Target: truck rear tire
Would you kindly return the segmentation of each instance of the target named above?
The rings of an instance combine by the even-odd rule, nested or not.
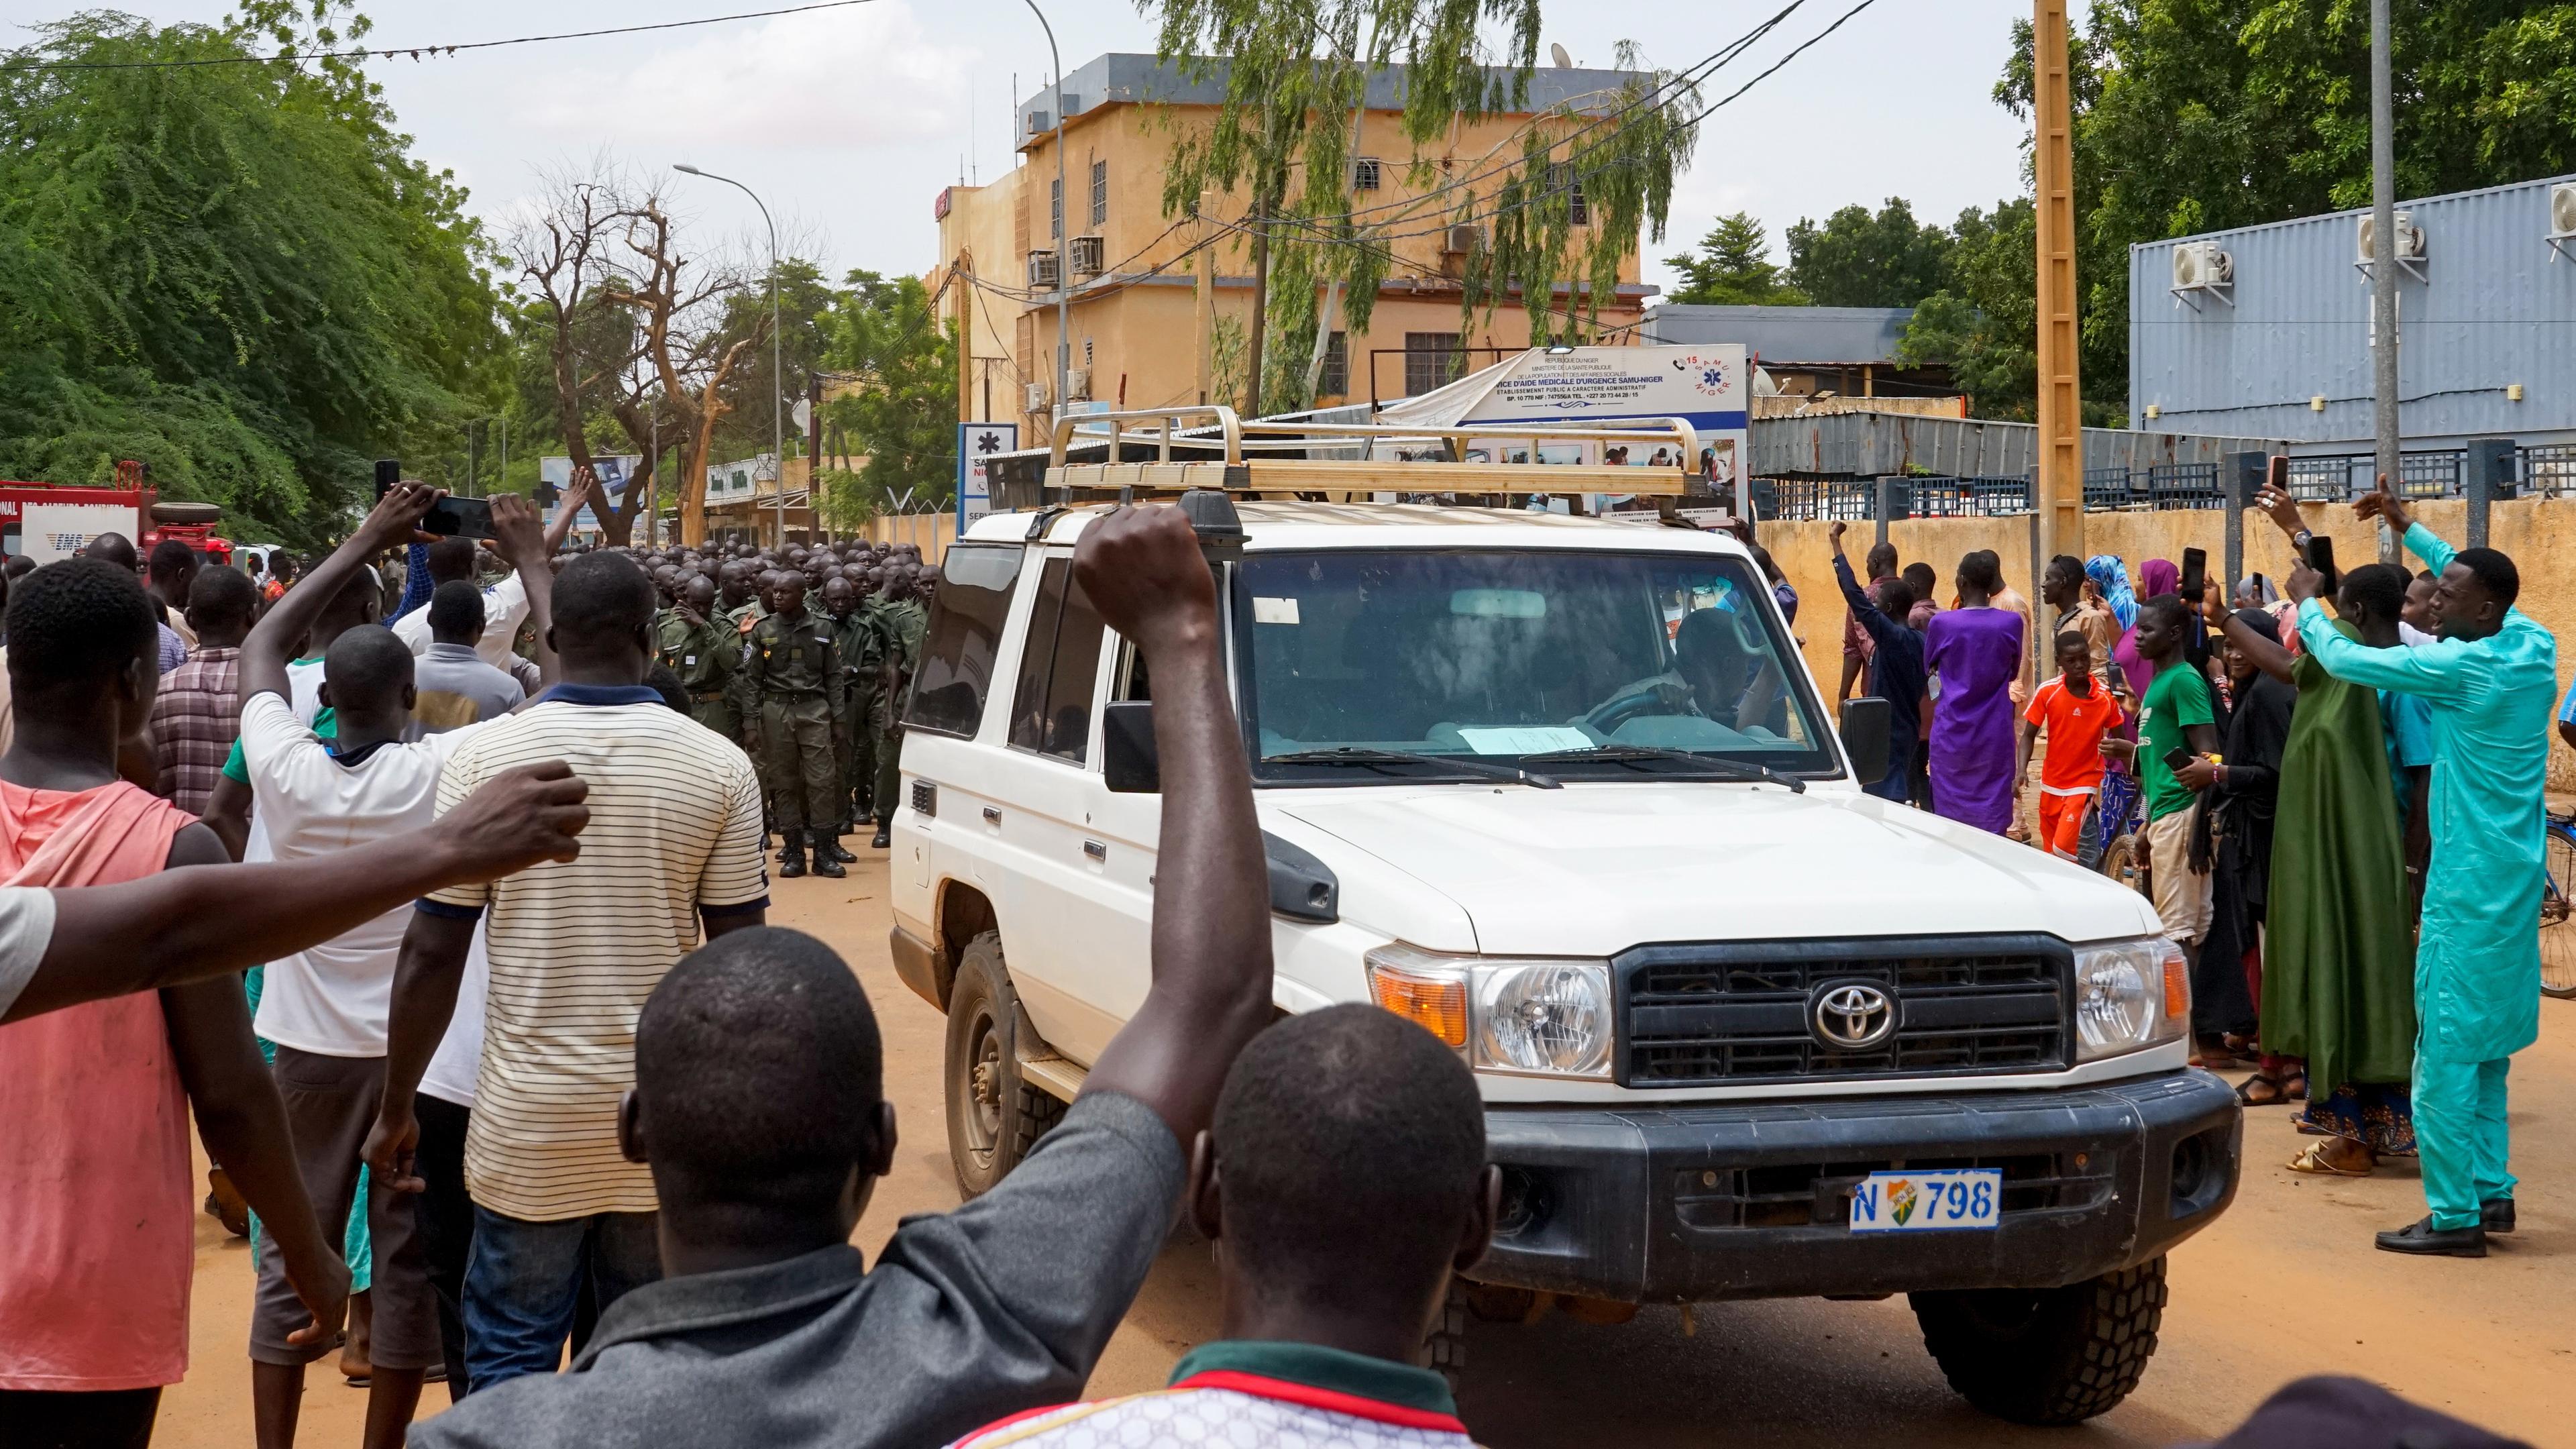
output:
[[[2011,1422],[2045,1426],[2070,1425],[2109,1411],[2133,1391],[2156,1347],[2161,1311],[2167,1299],[2164,1258],[2049,1291],[1995,1289],[1915,1293],[1910,1298],[1927,1346],[1953,1389],[1981,1410]]]
[[[944,1080],[948,1136],[953,1168],[964,1198],[972,1199],[993,1188],[1025,1157],[1038,1138],[1062,1117],[1066,1104],[1022,1078],[1018,1065],[1016,1036],[1020,1014],[997,932],[987,931],[975,936],[962,952],[948,1006]]]

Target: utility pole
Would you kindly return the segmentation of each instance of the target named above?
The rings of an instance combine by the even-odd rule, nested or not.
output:
[[[2386,488],[2402,489],[2399,404],[2399,344],[2393,144],[2393,90],[2390,0],[2371,0],[2371,153],[2373,196],[2373,238],[2372,280],[2375,450],[2375,472]],[[2380,562],[2395,563],[2398,559],[2398,541],[2384,518],[2378,528]]]
[[[953,265],[950,283],[955,294],[954,305],[958,331],[957,344],[958,422],[962,424],[979,421],[974,409],[972,331],[969,298],[972,286],[971,249],[961,249]]]
[[[2034,504],[2040,522],[2040,569],[2056,554],[2084,557],[2083,468],[2076,290],[2067,0],[2034,0],[2034,120],[2038,296],[2037,301],[2037,472]]]
[[[1264,208],[1257,196],[1249,219],[1254,229],[1252,254],[1253,276],[1252,312],[1249,324],[1246,363],[1247,374],[1243,407],[1245,417],[1258,417],[1262,411],[1263,358],[1269,278],[1269,232]]]
[[[1215,241],[1217,230],[1214,214],[1218,203],[1218,192],[1209,188],[1199,193],[1199,243],[1196,259],[1196,388],[1198,405],[1205,406],[1212,402],[1215,305]]]

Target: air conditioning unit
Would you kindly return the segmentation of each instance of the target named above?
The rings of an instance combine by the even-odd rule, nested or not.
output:
[[[1026,259],[1027,283],[1030,287],[1051,289],[1060,286],[1059,256],[1054,250],[1028,252]]]
[[[2549,193],[2549,229],[2547,240],[2552,250],[2551,262],[2555,262],[2560,255],[2576,255],[2570,251],[2571,244],[2576,244],[2576,183],[2559,183],[2552,186]]]
[[[1106,269],[1105,236],[1098,234],[1076,235],[1070,239],[1071,268],[1077,277],[1100,275]]]
[[[1446,227],[1443,232],[1442,251],[1444,255],[1461,256],[1469,255],[1480,249],[1483,240],[1481,227],[1473,224],[1460,224]]]
[[[1048,410],[1050,403],[1050,392],[1048,384],[1042,381],[1031,381],[1024,384],[1024,412],[1040,413]]]
[[[2178,245],[2172,254],[2172,286],[2176,289],[2210,289],[2232,285],[2233,260],[2231,254],[2213,243],[2197,242]]]
[[[1052,129],[1052,116],[1048,111],[1033,109],[1026,114],[1026,135],[1033,137],[1042,135]]]
[[[2400,262],[2420,262],[2428,255],[2424,230],[2413,223],[2410,212],[2400,210],[2394,213],[2396,230],[2395,255]],[[2364,265],[2374,262],[2376,254],[2375,216],[2366,214],[2359,218],[2357,230],[2357,260]]]
[[[1091,380],[1093,370],[1085,366],[1067,369],[1066,380],[1067,401],[1089,401],[1092,395]]]

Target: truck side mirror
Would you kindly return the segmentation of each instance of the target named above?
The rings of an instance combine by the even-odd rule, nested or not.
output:
[[[1856,783],[1865,787],[1883,780],[1889,771],[1892,740],[1892,713],[1890,703],[1886,699],[1864,696],[1845,701],[1841,707],[1840,735],[1852,766]]]
[[[1151,701],[1112,701],[1103,707],[1103,777],[1107,790],[1117,793],[1159,793],[1159,765]],[[1883,772],[1884,746],[1881,753]]]

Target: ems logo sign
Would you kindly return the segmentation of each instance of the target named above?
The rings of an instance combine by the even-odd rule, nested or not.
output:
[[[970,422],[957,424],[957,530],[961,538],[976,520],[992,511],[992,493],[987,471],[988,459],[1017,449],[1018,424],[1003,422]]]

